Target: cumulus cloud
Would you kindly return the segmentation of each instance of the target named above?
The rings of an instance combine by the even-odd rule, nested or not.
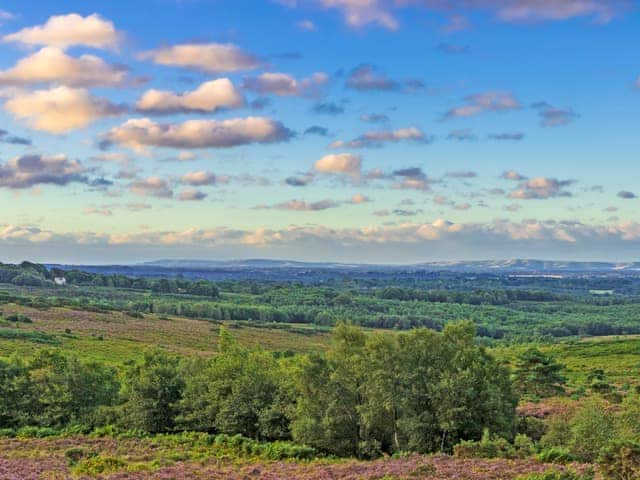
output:
[[[68,159],[65,155],[44,156],[35,154],[21,156],[0,164],[0,187],[15,189],[25,189],[44,184],[63,186],[72,183],[88,183],[87,170],[80,162]]]
[[[92,96],[88,90],[80,88],[71,88],[64,86],[60,86],[46,90],[38,90],[31,92],[20,92],[15,94],[6,101],[4,105],[5,109],[18,119],[26,120],[32,128],[56,134],[65,133],[72,130],[85,127],[91,123],[101,118],[118,115],[127,111],[126,106],[113,104],[107,99]]]
[[[316,72],[307,78],[297,79],[289,74],[277,72],[265,72],[258,76],[245,78],[243,82],[243,88],[247,90],[251,90],[263,95],[270,94],[281,96],[302,96],[311,97],[319,95],[323,86],[327,84],[329,80],[329,76],[321,72]]]
[[[160,177],[154,176],[136,181],[130,184],[130,189],[132,193],[141,196],[164,198],[169,198],[173,197],[173,191],[168,181]]]
[[[490,91],[471,95],[465,98],[465,104],[451,109],[444,115],[444,119],[471,117],[487,112],[506,112],[521,109],[521,104],[510,92]]]
[[[194,227],[182,230],[152,231],[148,230],[137,233],[56,232],[31,226],[0,224],[0,240],[4,249],[15,246],[42,245],[62,251],[66,248],[75,254],[93,246],[108,246],[114,252],[138,255],[142,252],[156,256],[173,252],[177,246],[198,253],[232,252],[233,257],[255,255],[257,251],[280,256],[293,254],[305,259],[316,258],[343,259],[347,261],[370,261],[373,255],[383,255],[391,261],[407,262],[425,259],[425,251],[433,259],[487,258],[487,251],[491,257],[503,257],[517,256],[525,248],[534,255],[558,254],[571,252],[592,257],[602,256],[603,244],[609,250],[634,258],[640,243],[640,223],[627,221],[600,225],[592,225],[571,221],[547,221],[530,219],[519,222],[500,220],[484,223],[457,223],[440,218],[431,221],[399,223],[390,225],[343,228],[326,227],[317,225],[291,226],[282,229],[258,228],[250,230],[220,226],[208,229]],[[315,255],[309,256],[311,250]]]
[[[261,65],[258,59],[235,45],[231,44],[210,43],[202,44],[192,43],[175,45],[160,48],[141,53],[140,58],[146,60],[150,60],[159,65],[182,67],[212,73],[233,72],[257,69]]]
[[[633,199],[637,198],[637,195],[634,193],[630,191],[623,191],[625,190],[618,192],[617,196],[620,198],[625,199]]]
[[[418,127],[409,127],[390,131],[376,131],[368,132],[350,141],[337,141],[333,142],[328,146],[331,148],[356,148],[379,147],[386,143],[394,143],[410,141],[417,142],[424,142],[428,140],[425,134]]]
[[[56,47],[45,47],[29,56],[18,61],[16,65],[8,70],[0,71],[0,85],[24,85],[48,83],[65,85],[73,87],[115,86],[123,84],[127,77],[127,72],[125,68],[108,64],[98,57],[86,54],[76,58],[68,55],[62,50]]]
[[[409,168],[399,169],[392,171],[392,176],[398,180],[393,184],[393,188],[400,189],[408,189],[426,191],[430,190],[433,181],[418,167],[411,167]]]
[[[179,94],[169,91],[151,89],[145,92],[136,104],[136,109],[142,113],[168,114],[193,112],[198,113],[212,113],[222,109],[235,109],[245,106],[246,102],[242,94],[237,90],[229,79],[223,78],[202,83],[197,89]]]
[[[509,197],[513,199],[545,199],[559,197],[567,197],[572,195],[568,190],[564,189],[576,182],[569,180],[559,180],[555,178],[540,177],[536,177],[519,184],[518,188],[510,193]]]
[[[203,171],[190,171],[183,175],[180,179],[181,183],[193,186],[198,186],[213,185],[217,183],[217,178],[214,173],[202,170]]]
[[[302,175],[291,176],[286,178],[284,182],[286,185],[294,187],[304,187],[308,185],[314,180],[314,176],[313,172],[309,172]]]
[[[394,90],[399,87],[399,83],[387,76],[376,67],[370,64],[363,64],[352,70],[349,75],[346,82],[347,87],[353,89],[360,91],[385,91]]]
[[[27,28],[3,37],[3,42],[14,42],[26,45],[40,45],[58,47],[64,49],[73,46],[84,46],[96,48],[115,48],[120,40],[120,35],[111,22],[94,13],[85,17],[72,13],[73,14],[54,16],[50,17],[45,24]]]
[[[181,201],[199,201],[203,200],[208,196],[207,193],[201,191],[193,188],[189,188],[184,190],[179,193],[178,198]]]
[[[516,181],[520,181],[525,180],[528,178],[515,170],[509,170],[502,173],[501,178],[508,180]]]
[[[288,140],[294,134],[279,122],[263,117],[248,117],[222,120],[189,120],[182,123],[157,123],[147,118],[131,119],[109,131],[104,137],[102,144],[104,148],[112,144],[121,144],[132,148],[161,147],[193,149],[200,148],[226,148],[254,143],[274,143]]]
[[[568,125],[578,118],[578,114],[570,107],[561,108],[555,107],[545,102],[538,102],[533,104],[533,108],[537,109],[540,117],[540,122],[543,127],[555,127]]]
[[[371,201],[369,197],[363,194],[358,193],[352,196],[348,203],[354,204],[358,204],[367,203]]]
[[[348,153],[341,153],[339,154],[330,154],[324,156],[315,162],[314,167],[315,170],[320,173],[346,175],[356,178],[361,175],[362,165],[362,156]]]
[[[395,30],[399,27],[399,23],[390,10],[388,4],[385,0],[320,0],[320,4],[326,8],[337,9],[341,12],[346,23],[350,26],[356,28],[360,28],[370,24],[374,24],[389,30]]]

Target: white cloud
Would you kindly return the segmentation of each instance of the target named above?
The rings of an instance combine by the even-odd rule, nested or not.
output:
[[[245,106],[246,102],[242,95],[227,78],[221,78],[203,83],[195,90],[178,94],[173,92],[152,89],[145,92],[136,104],[136,108],[139,112],[164,114],[194,112],[198,113],[215,112],[221,109],[235,109]]]
[[[180,192],[177,198],[181,201],[199,201],[204,200],[208,196],[206,193],[196,189],[189,188]]]
[[[193,186],[198,186],[213,185],[216,183],[217,179],[216,175],[211,172],[205,171],[192,171],[188,172],[181,177],[181,183],[187,184]]]
[[[376,147],[380,146],[385,143],[395,143],[405,141],[421,142],[427,140],[426,134],[416,127],[408,127],[390,131],[376,131],[368,132],[355,139],[347,142],[341,141],[334,141],[328,146],[331,148],[353,148]]]
[[[517,99],[509,92],[491,91],[472,95],[465,98],[465,104],[451,109],[445,115],[445,119],[475,116],[487,112],[505,112],[520,109],[521,105]]]
[[[224,148],[255,143],[271,143],[285,141],[291,137],[292,133],[279,122],[263,117],[250,117],[221,120],[189,120],[182,123],[172,124],[165,124],[157,123],[147,118],[131,119],[119,126],[114,128],[106,134],[103,144],[121,144],[136,149],[148,147],[193,148]]]
[[[58,47],[63,49],[78,45],[97,48],[115,48],[119,41],[120,35],[116,30],[112,22],[104,19],[99,15],[94,13],[85,17],[74,13],[73,14],[54,16],[50,17],[44,25],[25,28],[17,32],[3,37],[3,42],[14,42],[29,45],[40,45]]]
[[[280,96],[316,96],[320,94],[322,86],[326,85],[329,80],[328,74],[317,72],[308,77],[299,80],[288,74],[277,72],[266,72],[258,76],[246,78],[243,83],[243,88],[254,91],[263,95],[268,94],[272,94]]]
[[[567,197],[573,195],[565,188],[575,183],[570,180],[559,180],[555,178],[540,177],[536,177],[519,184],[518,188],[510,193],[509,197],[513,199],[545,199],[559,197]]]
[[[508,180],[519,181],[525,180],[528,178],[515,170],[509,170],[502,173],[501,178]]]
[[[362,160],[361,156],[347,153],[341,153],[339,154],[331,154],[324,156],[314,163],[314,169],[318,172],[323,173],[348,175],[354,177],[360,177],[362,165]]]
[[[374,24],[389,30],[397,30],[399,27],[399,23],[392,13],[390,8],[385,0],[320,0],[320,4],[326,8],[334,8],[340,10],[346,23],[350,26],[356,28],[360,28],[370,24]]]
[[[112,86],[120,85],[125,81],[127,74],[126,70],[121,67],[109,65],[99,58],[92,55],[82,55],[76,58],[68,55],[61,49],[54,47],[45,47],[29,56],[18,61],[14,67],[0,72],[0,85],[24,85],[46,83],[60,84],[77,87]]]
[[[244,51],[235,45],[214,43],[202,44],[192,43],[163,47],[140,54],[140,59],[148,59],[158,64],[169,66],[183,67],[211,73],[232,72],[257,69],[261,64],[256,57]]]
[[[51,133],[58,134],[85,127],[91,123],[101,118],[122,114],[127,108],[120,105],[112,104],[109,100],[92,96],[86,89],[76,89],[63,86],[59,86],[48,90],[37,90],[33,92],[25,92],[16,94],[7,100],[4,105],[5,109],[18,119],[26,120],[33,128]]]
[[[173,195],[173,190],[166,180],[156,176],[155,176],[139,180],[130,184],[130,189],[134,194],[142,196],[148,196],[162,198],[171,198]]]

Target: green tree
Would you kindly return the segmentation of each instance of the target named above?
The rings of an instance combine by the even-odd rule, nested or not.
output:
[[[142,363],[136,364],[126,374],[126,391],[127,401],[123,408],[124,416],[124,423],[128,426],[142,429],[149,432],[165,432],[173,429],[178,411],[178,403],[181,398],[184,387],[184,383],[180,375],[178,358],[159,351],[145,352]]]
[[[516,386],[521,394],[531,394],[540,397],[546,397],[555,395],[564,391],[562,385],[566,382],[560,373],[565,366],[556,362],[554,358],[546,355],[536,348],[529,348],[517,357],[514,372]]]

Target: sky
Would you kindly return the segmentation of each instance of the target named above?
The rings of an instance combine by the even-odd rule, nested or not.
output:
[[[640,261],[640,3],[630,0],[140,0],[135,2],[84,0],[3,0],[0,4],[0,261],[111,264],[170,258],[226,259],[261,258],[374,263],[521,258],[624,261]]]

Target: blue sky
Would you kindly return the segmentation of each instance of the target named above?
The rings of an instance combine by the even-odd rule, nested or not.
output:
[[[0,11],[0,262],[28,259],[56,262],[124,263],[157,258],[223,258],[262,257],[382,263],[517,257],[636,261],[640,247],[638,135],[640,96],[640,18],[637,2],[621,0],[471,0],[463,4],[447,0],[145,0],[137,2],[57,1],[3,2]]]

